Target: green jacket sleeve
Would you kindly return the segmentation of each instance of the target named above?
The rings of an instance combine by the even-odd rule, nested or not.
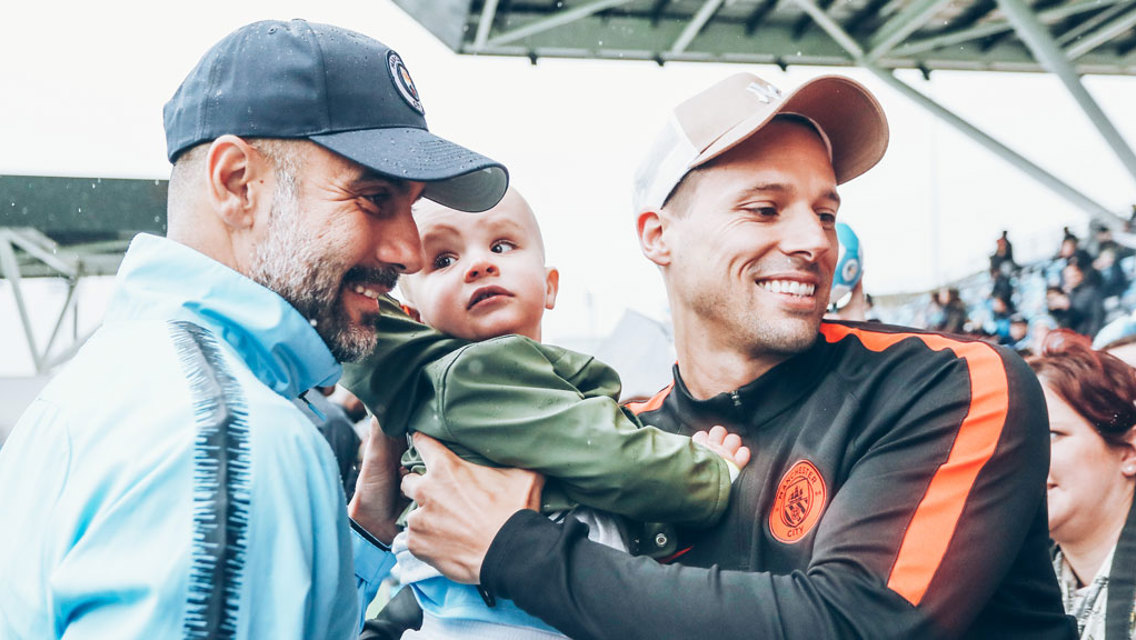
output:
[[[470,343],[444,334],[410,318],[393,298],[384,295],[379,301],[381,313],[378,328],[378,342],[375,351],[362,361],[344,364],[344,371],[340,383],[360,399],[370,412],[377,417],[384,432],[393,437],[406,434],[410,429],[409,421],[412,410],[427,400],[432,393],[428,386],[430,380],[423,373],[427,366]]]
[[[616,372],[590,357],[516,336],[505,336],[464,346],[430,367],[434,396],[415,412],[413,424],[463,449],[473,450],[497,465],[531,469],[547,475],[545,503],[559,491],[574,502],[640,520],[706,526],[718,519],[728,503],[730,484],[728,465],[716,454],[684,437],[641,426],[636,418],[618,405],[619,381]]]

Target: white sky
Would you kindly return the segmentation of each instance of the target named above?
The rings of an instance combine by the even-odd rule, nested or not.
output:
[[[1084,228],[1088,220],[1069,204],[866,74],[855,69],[790,68],[788,74],[767,66],[602,61],[542,60],[534,67],[526,59],[456,56],[391,2],[262,0],[167,3],[128,1],[59,4],[24,0],[7,4],[0,48],[0,173],[113,177],[168,177],[160,109],[206,48],[238,26],[257,19],[299,17],[338,24],[378,38],[400,52],[419,87],[432,131],[504,162],[541,219],[551,262],[561,269],[562,292],[557,310],[547,316],[545,335],[552,342],[608,332],[627,306],[661,318],[666,305],[660,280],[634,243],[629,184],[640,155],[674,104],[732,72],[748,68],[785,89],[823,72],[843,72],[869,85],[884,106],[892,127],[891,148],[879,167],[842,188],[842,219],[853,225],[866,249],[866,286],[873,293],[920,290],[982,268],[1001,228],[1009,228],[1018,258],[1037,258],[1056,249],[1062,225]],[[1054,77],[1038,74],[935,73],[928,84],[916,73],[900,73],[904,79],[1104,205],[1124,215],[1136,200],[1136,184]],[[1090,77],[1085,83],[1128,141],[1136,141],[1136,78]],[[0,376],[30,368],[7,282],[0,287]],[[63,302],[59,289],[39,284],[33,296],[43,343],[54,319],[50,311]],[[104,285],[92,284],[81,324],[95,323]]]

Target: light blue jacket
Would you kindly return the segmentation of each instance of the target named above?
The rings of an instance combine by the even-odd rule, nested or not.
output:
[[[361,602],[369,602],[394,557],[365,542],[350,527],[334,455],[317,430],[290,401],[314,385],[332,385],[341,369],[309,322],[276,294],[190,248],[161,237],[136,236],[119,270],[116,293],[100,329],[27,409],[0,452],[0,638],[352,638],[361,627]]]

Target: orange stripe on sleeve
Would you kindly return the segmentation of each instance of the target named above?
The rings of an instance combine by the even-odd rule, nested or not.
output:
[[[853,334],[871,351],[881,351],[904,339],[917,338],[934,351],[949,349],[965,360],[970,373],[971,403],[947,459],[936,471],[906,531],[887,585],[915,606],[920,603],[947,550],[968,496],[981,469],[994,453],[1004,427],[1009,404],[1008,381],[1001,359],[992,346],[982,342],[963,342],[934,334],[896,333],[879,333],[822,322],[821,332],[829,343]]]
[[[674,381],[673,381],[657,393],[651,398],[644,402],[631,402],[626,405],[633,413],[637,415],[641,413],[658,409],[674,387]]]

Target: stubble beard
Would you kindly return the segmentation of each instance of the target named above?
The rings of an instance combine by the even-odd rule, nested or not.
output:
[[[702,290],[695,299],[693,308],[702,309],[706,320],[710,320],[710,324],[724,327],[729,341],[754,357],[782,356],[789,357],[806,351],[814,345],[823,312],[804,314],[793,314],[786,317],[765,318],[760,304],[744,304],[723,292],[718,294]]]
[[[766,354],[775,354],[788,357],[806,351],[816,342],[820,321],[819,317],[794,316],[791,321],[769,322],[761,319],[751,320],[749,325],[750,343],[755,353]]]
[[[337,361],[352,362],[369,355],[377,345],[378,307],[373,314],[365,314],[358,324],[352,321],[343,303],[342,292],[348,283],[378,283],[392,289],[399,275],[395,270],[352,267],[332,250],[337,244],[332,237],[322,235],[320,230],[304,230],[301,223],[295,176],[278,172],[277,186],[269,217],[267,239],[255,247],[250,267],[249,278],[277,293],[310,322]]]

